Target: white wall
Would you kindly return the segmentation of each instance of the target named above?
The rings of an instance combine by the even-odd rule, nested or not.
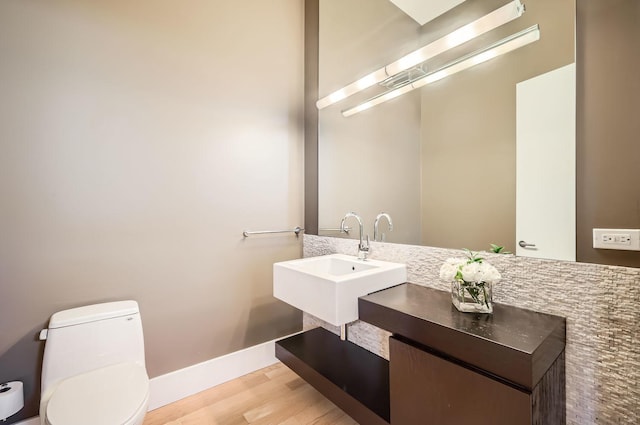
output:
[[[128,298],[139,301],[144,325],[149,373],[155,376],[295,331],[301,325],[298,312],[271,297],[271,263],[301,256],[301,243],[292,235],[243,239],[241,230],[291,228],[302,224],[302,190],[303,0],[242,1],[198,0],[177,3],[167,0],[142,1],[6,0],[0,2],[0,318],[0,381],[24,379],[29,399],[25,417],[37,402],[40,345],[33,337],[54,311],[89,303]]]

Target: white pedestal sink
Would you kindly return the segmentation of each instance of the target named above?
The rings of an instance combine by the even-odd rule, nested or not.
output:
[[[406,282],[407,276],[406,265],[376,260],[361,260],[355,257],[341,254],[334,254],[275,263],[273,267],[274,296],[279,299],[297,308],[336,326],[342,325],[358,319],[358,297]]]

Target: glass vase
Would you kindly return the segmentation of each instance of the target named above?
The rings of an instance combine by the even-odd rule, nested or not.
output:
[[[452,282],[451,290],[452,302],[457,309],[462,312],[487,313],[492,313],[493,309],[492,302],[492,284],[489,282],[461,282],[456,280]]]

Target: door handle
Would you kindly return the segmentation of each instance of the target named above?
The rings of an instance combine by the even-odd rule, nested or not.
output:
[[[528,243],[522,240],[518,242],[518,245],[523,248],[536,248],[536,245],[534,244]]]

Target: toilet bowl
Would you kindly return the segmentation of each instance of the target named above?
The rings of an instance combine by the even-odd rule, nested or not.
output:
[[[52,316],[48,329],[41,334],[46,341],[43,363],[42,390],[40,409],[40,421],[44,425],[141,425],[147,411],[149,399],[149,379],[145,368],[142,329],[137,303],[133,301],[123,301],[82,307],[57,313]]]

